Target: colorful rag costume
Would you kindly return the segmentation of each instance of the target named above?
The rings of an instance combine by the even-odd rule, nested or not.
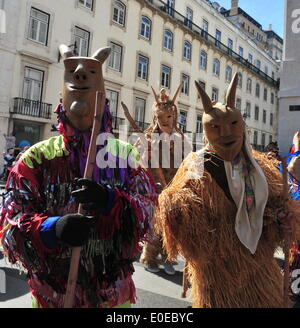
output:
[[[0,235],[2,244],[9,261],[13,264],[21,263],[28,272],[30,290],[40,307],[63,307],[72,249],[57,242],[53,228],[59,218],[68,213],[77,213],[78,205],[70,195],[75,187],[75,178],[83,177],[90,137],[90,132],[82,132],[69,125],[63,106],[59,105],[56,110],[59,121],[58,129],[61,134],[39,143],[27,150],[13,169],[6,186],[7,192],[0,210]],[[116,163],[115,168],[110,168],[105,165],[101,168],[95,165],[93,173],[93,180],[105,186],[107,194],[107,205],[99,213],[92,210],[87,214],[94,216],[97,221],[88,241],[82,248],[75,297],[74,307],[110,307],[119,306],[127,302],[135,303],[136,295],[132,275],[134,271],[133,262],[140,249],[139,242],[144,240],[150,228],[156,201],[156,194],[153,180],[140,165],[138,153],[133,146],[110,137],[105,144],[97,146],[97,154],[103,154],[108,163]],[[104,108],[101,133],[111,133],[111,116],[108,105]]]
[[[283,279],[279,268],[274,258],[274,251],[281,243],[283,236],[278,220],[278,212],[283,208],[282,176],[265,155],[252,151],[248,139],[244,121],[239,110],[235,108],[235,96],[238,76],[236,73],[227,91],[225,104],[213,102],[196,81],[196,85],[204,107],[203,123],[207,144],[204,150],[191,154],[185,159],[171,183],[159,196],[159,207],[160,215],[157,221],[163,232],[164,245],[171,260],[176,258],[179,253],[186,258],[193,303],[193,307],[216,308],[230,308],[279,307],[283,306]],[[287,211],[295,214],[297,221],[294,239],[299,235],[300,206],[294,200],[288,200]]]

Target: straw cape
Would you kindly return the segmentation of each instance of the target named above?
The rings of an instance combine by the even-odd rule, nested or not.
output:
[[[164,245],[169,255],[170,260],[175,259],[178,254],[182,254],[188,262],[188,273],[192,288],[191,294],[193,301],[193,307],[217,308],[227,308],[282,307],[283,279],[278,266],[273,256],[275,248],[281,245],[283,236],[277,220],[278,211],[283,207],[282,188],[282,178],[279,172],[264,154],[253,151],[253,156],[258,162],[266,177],[269,189],[269,194],[263,218],[263,229],[255,253],[251,254],[250,250],[241,243],[235,231],[235,220],[237,208],[226,189],[216,182],[216,175],[221,182],[220,176],[226,177],[222,160],[216,161],[213,156],[205,157],[203,175],[195,178],[201,159],[198,153],[191,153],[185,160],[168,188],[163,191],[159,197],[160,216],[157,222],[163,232]],[[290,199],[287,203],[287,211],[295,213],[297,223],[292,238],[299,238],[300,207],[294,200]],[[207,163],[210,163],[213,169],[207,170]]]

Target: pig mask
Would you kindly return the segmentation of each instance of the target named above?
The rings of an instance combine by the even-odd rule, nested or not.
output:
[[[81,131],[87,131],[92,127],[93,123],[96,98],[96,92],[98,91],[104,93],[105,91],[102,70],[102,65],[109,55],[111,50],[109,47],[102,48],[96,51],[92,57],[75,57],[72,52],[71,49],[64,45],[60,45],[60,51],[61,55],[64,60],[65,71],[64,74],[64,85],[62,93],[62,103],[67,117],[73,126]]]
[[[205,135],[213,152],[222,159],[226,161],[233,161],[242,149],[244,141],[245,124],[240,111],[235,108],[235,98],[238,79],[238,75],[236,74],[231,82],[226,95],[226,102],[225,104],[213,102],[202,88],[196,80],[195,82],[198,92],[201,97],[204,109],[203,120],[202,118]]]

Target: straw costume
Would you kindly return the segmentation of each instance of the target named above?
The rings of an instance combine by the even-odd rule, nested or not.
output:
[[[156,202],[155,185],[150,175],[141,167],[138,152],[130,145],[114,139],[112,135],[102,144],[97,142],[97,163],[94,167],[92,180],[82,180],[86,163],[95,106],[95,95],[97,90],[104,91],[102,65],[110,53],[110,48],[99,49],[91,58],[73,56],[70,49],[65,46],[60,46],[65,66],[65,81],[61,104],[56,108],[59,124],[57,128],[60,134],[33,146],[26,151],[13,169],[6,186],[7,191],[0,212],[0,235],[2,244],[9,261],[13,264],[19,264],[28,272],[29,284],[35,307],[50,308],[63,306],[65,297],[71,254],[71,247],[82,247],[75,296],[74,307],[112,307],[129,306],[137,300],[132,275],[134,271],[133,262],[140,249],[139,243],[144,240],[150,228]],[[101,133],[111,134],[111,114],[107,104],[103,109]],[[77,214],[79,202],[83,204],[87,215]],[[116,166],[109,166],[110,161]]]
[[[171,260],[181,253],[187,260],[193,307],[217,308],[240,307],[250,308],[259,307],[281,307],[283,298],[283,278],[273,256],[275,249],[282,241],[282,227],[286,228],[287,221],[291,216],[286,215],[279,221],[278,214],[283,205],[282,194],[282,179],[280,174],[263,154],[252,151],[245,130],[245,126],[240,111],[235,108],[235,98],[237,79],[237,73],[228,89],[225,104],[212,102],[200,85],[195,82],[204,107],[203,123],[207,145],[203,150],[190,154],[182,164],[169,187],[164,190],[159,197],[160,216],[158,222],[163,232],[164,245]],[[287,202],[288,211],[296,215],[299,222],[300,209],[293,199]],[[294,234],[300,234],[297,229]]]
[[[153,114],[153,121],[149,128],[142,132],[145,137],[140,137],[135,145],[141,154],[146,166],[149,167],[157,186],[157,192],[161,192],[163,188],[170,183],[182,161],[184,141],[183,132],[179,129],[177,121],[177,108],[175,102],[181,88],[181,84],[176,91],[172,99],[166,94],[166,89],[162,88],[158,95],[152,87],[155,100],[152,108]],[[166,273],[172,275],[176,273],[171,263],[167,260],[167,256],[162,246],[162,240],[159,232],[156,230],[149,241],[145,244],[140,258],[140,262],[145,264],[148,271],[155,273],[159,271],[157,260],[157,256],[161,255],[164,268]],[[180,147],[182,152],[179,156],[180,158],[177,166],[174,151],[175,144]],[[128,110],[125,104],[123,103],[124,110],[128,118]],[[161,139],[155,140],[155,136]],[[169,151],[169,157],[165,155]]]

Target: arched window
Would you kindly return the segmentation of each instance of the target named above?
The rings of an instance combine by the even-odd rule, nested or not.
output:
[[[213,62],[213,74],[217,75],[218,77],[220,73],[220,62],[216,57]]]
[[[113,4],[113,18],[112,16],[113,21],[123,26],[125,25],[125,19],[126,7],[121,1],[115,0]]]
[[[200,67],[204,69],[208,68],[207,67],[207,53],[205,51],[201,51],[200,56]]]
[[[257,82],[255,92],[256,97],[260,97],[260,86]]]
[[[173,49],[173,33],[169,30],[165,30],[164,33],[164,48],[170,51],[174,50]]]
[[[251,93],[252,91],[252,81],[249,77],[247,80],[247,85],[246,89],[247,87],[247,92]]]
[[[144,16],[142,16],[140,30],[140,35],[147,39],[148,40],[150,40],[151,36],[151,27],[152,23],[150,19],[148,17]]]
[[[242,88],[242,84],[243,78],[242,73],[238,73],[238,82],[237,86],[240,88]]]
[[[225,80],[226,82],[230,82],[232,79],[232,69],[229,65],[228,67],[227,65],[225,75]]]
[[[184,46],[183,57],[188,60],[191,61],[191,43],[187,41],[184,41]]]

